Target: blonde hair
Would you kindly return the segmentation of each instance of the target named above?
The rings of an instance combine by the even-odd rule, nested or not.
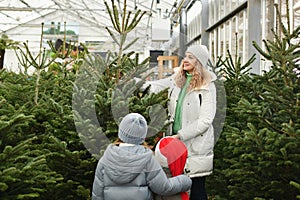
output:
[[[192,78],[189,85],[188,90],[188,91],[195,90],[199,90],[202,86],[207,85],[209,84],[211,80],[211,76],[208,70],[204,67],[203,67],[201,63],[197,60],[196,64],[192,72]],[[186,72],[187,71],[183,70],[183,60],[180,65],[179,70],[175,78],[175,82],[178,87],[182,89],[186,82]]]

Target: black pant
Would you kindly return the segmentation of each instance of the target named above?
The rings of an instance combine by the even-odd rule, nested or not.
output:
[[[192,180],[192,184],[190,194],[190,200],[206,200],[208,199],[205,188],[205,177],[194,177],[196,178],[191,178]]]

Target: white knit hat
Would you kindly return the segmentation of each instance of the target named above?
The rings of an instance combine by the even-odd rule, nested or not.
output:
[[[144,117],[141,115],[137,113],[132,113],[128,114],[124,117],[119,125],[118,137],[124,142],[126,143],[135,144],[139,144],[143,143],[146,137],[147,133],[147,123]]]
[[[202,66],[207,68],[207,64],[210,57],[207,47],[204,45],[193,45],[189,47],[188,47],[186,51],[187,52],[192,53],[202,65]]]

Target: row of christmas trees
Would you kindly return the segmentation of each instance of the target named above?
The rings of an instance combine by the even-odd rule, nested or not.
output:
[[[43,48],[37,56],[33,56],[25,43],[25,51],[17,50],[21,53],[19,59],[25,69],[23,73],[18,74],[1,70],[0,76],[0,199],[90,199],[91,191],[97,160],[107,145],[116,138],[118,119],[130,111],[142,113],[150,123],[150,133],[154,136],[167,128],[164,122],[167,100],[166,91],[156,94],[140,93],[139,88],[143,82],[137,84],[132,77],[139,77],[143,80],[147,77],[148,59],[140,61],[139,55],[134,52],[125,53],[135,41],[127,41],[126,35],[134,29],[143,15],[141,11],[129,15],[125,7],[120,14],[112,0],[112,6],[107,5],[115,30],[107,29],[119,47],[118,53],[108,53],[106,58],[90,54],[86,49],[74,57],[71,48],[56,50],[51,43],[52,55],[49,60],[49,53]],[[245,64],[241,63],[239,58],[233,58],[228,51],[228,58],[220,58],[216,65],[219,76],[226,74],[226,80],[217,81],[218,93],[226,92],[226,100],[219,96],[218,102],[227,102],[225,123],[221,125],[222,131],[215,147],[215,172],[207,181],[208,192],[211,199],[299,199],[300,189],[300,105],[300,81],[298,76],[300,52],[299,41],[300,27],[293,31],[281,24],[283,32],[275,35],[275,41],[265,41],[265,52],[256,44],[254,44],[264,58],[272,62],[271,70],[259,76],[248,73],[254,57]],[[27,71],[29,66],[35,66],[36,74],[28,75]],[[149,144],[153,144],[153,137],[147,139]],[[222,123],[216,117],[215,125]],[[224,84],[225,91],[221,90]],[[70,63],[73,67],[69,70]]]

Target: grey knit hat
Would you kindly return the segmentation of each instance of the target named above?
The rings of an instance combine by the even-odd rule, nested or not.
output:
[[[128,114],[124,117],[119,125],[118,137],[124,142],[126,143],[135,144],[142,144],[144,141],[146,137],[147,133],[147,123],[144,117],[141,115],[137,113],[132,113]]]
[[[210,57],[207,47],[204,45],[193,45],[189,47],[188,47],[186,51],[187,52],[192,53],[202,65],[202,66],[207,68],[207,64]]]

